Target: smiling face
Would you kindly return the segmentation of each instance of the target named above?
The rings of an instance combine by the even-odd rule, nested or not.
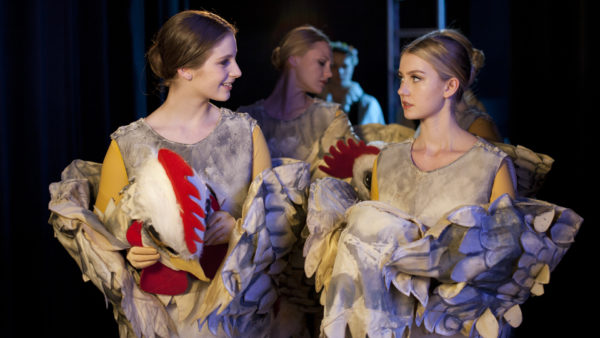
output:
[[[302,90],[309,93],[317,94],[321,93],[326,83],[332,75],[331,70],[331,60],[332,56],[330,47],[328,43],[324,41],[319,41],[312,44],[310,49],[306,53],[301,56],[291,56],[290,65],[291,63],[291,69],[296,73],[297,86]]]
[[[194,87],[196,93],[203,98],[219,101],[225,101],[229,99],[233,82],[241,76],[241,71],[236,61],[237,48],[235,37],[231,34],[227,34],[222,40],[217,43],[211,51],[209,56],[203,64],[199,68],[188,70],[192,75],[191,83]]]
[[[412,120],[423,119],[439,112],[444,105],[448,95],[446,89],[448,81],[442,80],[437,72],[432,65],[414,54],[406,53],[402,55],[398,72],[401,82],[400,87],[398,90],[404,112],[405,117]]]

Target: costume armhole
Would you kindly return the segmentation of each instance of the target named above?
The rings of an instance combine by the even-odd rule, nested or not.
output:
[[[377,156],[374,161],[373,166],[371,182],[371,190],[370,194],[371,196],[371,200],[379,200],[378,192],[377,171],[377,164],[378,156]]]
[[[252,176],[252,180],[259,174],[266,169],[271,168],[271,159],[267,144],[264,136],[259,126],[257,124],[253,129],[252,137],[253,139],[253,157]]]
[[[509,167],[509,163],[505,160],[503,160],[496,174],[493,184],[490,198],[490,202],[492,202],[499,197],[504,194],[509,194],[512,198],[516,198],[513,179]]]
[[[102,167],[98,195],[96,199],[95,208],[104,213],[111,199],[116,203],[118,203],[120,190],[128,184],[128,177],[121,153],[117,144],[116,141],[112,140],[106,155]]]

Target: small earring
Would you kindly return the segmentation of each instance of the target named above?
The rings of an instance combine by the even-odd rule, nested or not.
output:
[[[189,81],[190,80],[192,80],[192,74],[182,69],[178,69],[178,73],[185,79]]]

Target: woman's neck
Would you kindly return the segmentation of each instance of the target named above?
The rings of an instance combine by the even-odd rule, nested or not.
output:
[[[413,149],[420,151],[433,156],[438,153],[451,152],[462,152],[470,149],[475,139],[472,135],[462,129],[457,123],[450,105],[444,105],[441,111],[436,114],[427,117],[421,120],[420,127],[420,132],[414,144]]]
[[[180,88],[175,87],[170,89],[166,99],[162,105],[156,110],[160,110],[169,115],[173,122],[181,121],[186,122],[184,121],[190,122],[192,119],[196,121],[205,119],[209,114],[211,110],[215,108],[208,99],[195,96],[188,92],[187,88]]]
[[[199,98],[176,88],[170,88],[165,102],[151,114],[146,118],[146,122],[158,133],[162,136],[172,141],[183,143],[195,143],[206,137],[214,128],[220,116],[218,108],[211,104],[208,99]]]
[[[295,74],[292,70],[286,70],[279,78],[271,94],[265,99],[264,106],[268,115],[274,118],[282,120],[290,120],[299,116],[309,107],[313,100],[306,92],[298,87]]]

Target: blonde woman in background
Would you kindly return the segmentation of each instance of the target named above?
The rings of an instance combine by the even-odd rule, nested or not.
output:
[[[239,112],[246,112],[256,120],[264,133],[272,158],[290,158],[310,163],[311,178],[327,176],[317,168],[323,163],[322,158],[337,141],[355,137],[347,116],[336,103],[328,103],[314,96],[321,92],[332,75],[331,69],[332,55],[328,37],[319,29],[308,25],[295,28],[287,33],[272,53],[272,64],[281,73],[270,95],[251,105],[238,108]]]

